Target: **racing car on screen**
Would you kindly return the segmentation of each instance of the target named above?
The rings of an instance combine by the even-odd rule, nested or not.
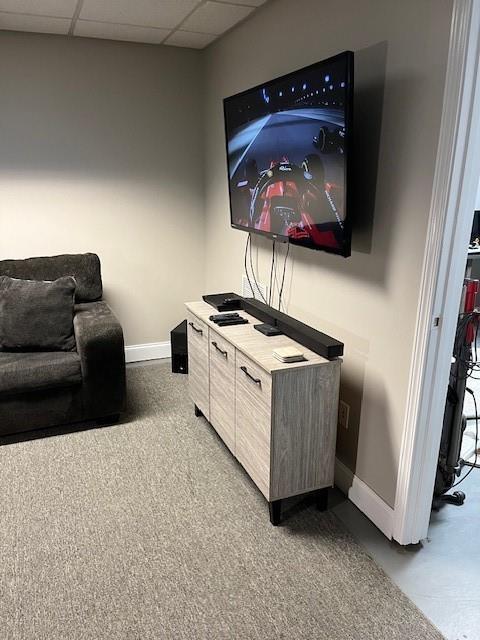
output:
[[[342,247],[343,224],[335,204],[335,195],[336,185],[325,182],[323,162],[317,154],[308,154],[300,166],[290,163],[287,156],[278,161],[272,160],[268,169],[258,172],[257,165],[254,159],[250,159],[245,163],[244,180],[239,181],[236,186],[249,201],[248,209],[249,213],[248,225],[258,230],[286,236],[292,241],[315,246],[329,247],[337,251]]]

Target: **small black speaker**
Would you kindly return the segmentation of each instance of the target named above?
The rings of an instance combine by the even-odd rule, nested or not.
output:
[[[187,334],[187,321],[185,320],[171,331],[172,372],[177,373],[188,374],[188,357]]]

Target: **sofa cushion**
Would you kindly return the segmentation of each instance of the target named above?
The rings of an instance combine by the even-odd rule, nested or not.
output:
[[[15,260],[0,260],[0,276],[4,275],[25,280],[47,280],[52,281],[64,276],[73,276],[77,284],[76,293],[76,302],[88,302],[102,299],[102,283],[99,257],[91,252],[84,254],[68,254],[49,257],[37,257]]]
[[[73,320],[75,281],[72,277],[66,277],[50,282],[17,279],[6,276],[0,276],[0,351],[70,351],[75,348]]]
[[[0,397],[7,395],[13,395],[60,387],[67,387],[82,383],[80,356],[75,352],[10,353],[0,352]]]

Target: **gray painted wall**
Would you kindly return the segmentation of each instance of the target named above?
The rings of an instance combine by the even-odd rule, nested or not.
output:
[[[127,345],[169,340],[169,330],[184,318],[183,301],[198,298],[203,291],[204,246],[202,148],[202,90],[200,53],[194,50],[54,36],[0,32],[0,257],[14,257],[88,251],[98,252],[102,261],[106,297],[123,323]]]

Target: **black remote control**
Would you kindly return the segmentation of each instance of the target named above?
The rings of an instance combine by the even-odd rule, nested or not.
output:
[[[226,326],[242,324],[247,324],[248,322],[249,321],[245,318],[240,317],[236,318],[229,319],[225,320],[216,322],[217,326]]]
[[[209,320],[216,322],[219,320],[226,319],[238,318],[240,317],[238,313],[234,312],[230,312],[228,313],[216,314],[209,316]]]

